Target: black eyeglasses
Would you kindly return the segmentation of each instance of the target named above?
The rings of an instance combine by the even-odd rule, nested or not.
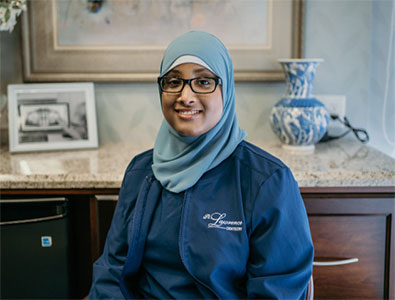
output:
[[[158,78],[158,83],[160,88],[162,92],[171,93],[181,93],[186,83],[190,85],[192,91],[197,94],[208,94],[213,93],[218,85],[222,83],[221,79],[217,77],[201,77],[189,79],[183,79],[178,77],[172,76],[164,76]]]

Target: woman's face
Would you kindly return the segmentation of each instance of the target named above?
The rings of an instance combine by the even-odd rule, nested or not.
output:
[[[222,93],[222,89],[220,85],[216,88],[214,92],[209,94],[197,94],[192,91],[190,85],[186,83],[182,91],[177,94],[162,92],[162,110],[165,118],[170,125],[179,133],[184,136],[193,137],[201,135],[207,132],[215,126],[221,118],[223,109]],[[184,79],[190,79],[200,77],[218,77],[203,66],[192,63],[184,63],[171,70],[166,76],[173,76]]]

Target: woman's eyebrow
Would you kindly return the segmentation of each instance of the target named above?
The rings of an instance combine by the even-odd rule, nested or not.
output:
[[[196,75],[203,74],[203,75],[212,76],[212,73],[208,70],[207,69],[202,67],[203,68],[200,68],[192,70],[192,73]],[[182,72],[176,69],[172,69],[168,74],[169,75],[176,75],[178,76],[183,73]]]
[[[201,69],[197,69],[193,70],[193,73],[197,74],[195,73],[200,73],[204,72],[211,73],[211,72],[204,68],[199,68]]]
[[[173,70],[175,69],[172,70],[168,73],[173,73],[180,74],[181,72],[177,70]]]

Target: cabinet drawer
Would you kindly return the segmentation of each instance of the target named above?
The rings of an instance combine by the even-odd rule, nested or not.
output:
[[[381,215],[310,215],[309,219],[313,241],[315,249],[315,262],[319,262],[328,260],[332,261],[336,261],[353,258],[358,258],[357,262],[332,266],[314,266],[313,274],[314,278],[315,294],[315,298],[336,299],[383,299],[385,295],[386,263],[387,216]]]

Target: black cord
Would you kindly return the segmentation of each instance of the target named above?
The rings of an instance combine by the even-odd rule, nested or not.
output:
[[[339,117],[336,115],[331,115],[331,119],[333,120],[337,120],[350,129],[337,136],[330,136],[327,131],[323,137],[319,142],[326,142],[344,137],[346,135],[352,131],[358,140],[363,143],[367,143],[369,140],[369,136],[366,130],[361,128],[357,128],[353,127],[347,118],[348,117],[344,117],[344,121]]]

